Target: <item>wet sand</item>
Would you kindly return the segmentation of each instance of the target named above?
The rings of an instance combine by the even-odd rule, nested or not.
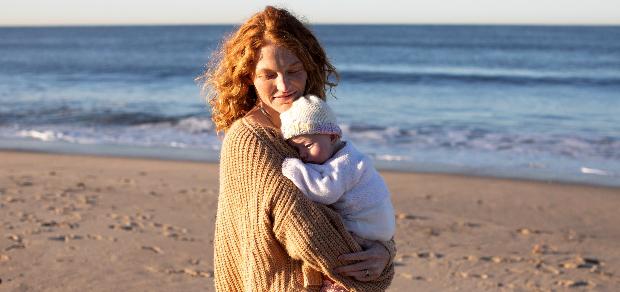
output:
[[[212,245],[218,185],[218,164],[154,160],[10,152],[0,152],[0,291],[213,291]],[[391,191],[397,212],[397,243],[396,274],[390,291],[530,291],[575,290],[612,291],[620,287],[620,189],[578,185],[448,175],[382,172]]]

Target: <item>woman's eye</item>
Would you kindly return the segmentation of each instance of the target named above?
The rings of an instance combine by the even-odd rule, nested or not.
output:
[[[258,76],[262,79],[273,79],[277,77],[277,75],[273,73],[264,73]]]
[[[312,143],[304,145],[306,148],[311,148],[314,143]]]

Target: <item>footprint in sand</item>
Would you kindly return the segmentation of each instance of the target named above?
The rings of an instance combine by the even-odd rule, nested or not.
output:
[[[469,222],[460,221],[456,222],[456,225],[460,227],[474,228],[478,228],[482,226],[481,224],[477,223]]]
[[[496,263],[500,263],[505,262],[505,259],[499,256],[483,256],[479,258],[480,260],[490,262]]]
[[[24,237],[14,234],[10,234],[5,237],[14,243],[12,243],[4,249],[4,251],[9,251],[15,249],[22,249],[26,248],[26,241],[22,238]]]
[[[405,254],[404,255],[400,255],[395,258],[394,261],[394,265],[397,266],[404,266],[406,265],[406,261],[414,256],[418,257],[417,256],[417,254],[413,255]]]
[[[559,265],[561,268],[568,269],[590,269],[591,271],[595,271],[599,269],[602,264],[601,261],[595,258],[584,258],[580,256],[576,256],[576,257],[570,260],[564,262]]]
[[[87,239],[92,240],[98,240],[96,241],[104,240],[108,240],[114,242],[118,241],[117,240],[117,238],[109,236],[104,236],[97,234],[87,234],[86,237]]]
[[[583,242],[585,240],[589,238],[594,238],[593,236],[585,234],[579,234],[575,231],[573,230],[569,230],[563,234],[566,240],[571,241]]]
[[[538,230],[534,229],[526,228],[520,228],[515,231],[519,234],[525,236],[534,234],[536,235],[543,234],[552,234],[551,232]]]
[[[126,231],[131,231],[144,232],[144,224],[137,219],[132,216],[128,215],[122,215],[111,213],[106,215],[118,222],[115,224],[110,224],[108,227],[111,229],[118,229]]]
[[[10,251],[14,249],[25,249],[26,247],[24,243],[15,243],[17,244],[13,244],[9,246],[4,249],[6,251]]]
[[[544,255],[551,254],[558,254],[558,251],[556,247],[550,246],[546,244],[535,244],[532,248],[531,253],[534,254],[540,254]]]
[[[67,234],[69,235],[60,235],[54,236],[47,238],[50,240],[57,241],[68,242],[72,240],[79,240],[83,239],[83,236],[79,235],[71,234]]]
[[[483,225],[482,224],[470,222],[462,221],[458,221],[453,223],[449,226],[450,231],[454,232],[458,232],[466,228],[474,229],[475,228],[479,228]]]
[[[15,234],[11,234],[7,235],[7,238],[13,241],[17,242],[21,242],[23,241],[23,237],[20,236]]]
[[[142,249],[145,250],[149,250],[154,252],[158,254],[162,254],[164,253],[162,249],[156,246],[142,246]]]
[[[185,274],[193,277],[197,277],[212,278],[213,276],[213,272],[211,271],[205,271],[197,270],[189,268],[185,268],[177,270],[173,269],[169,269],[165,271],[166,273],[171,274]]]
[[[189,259],[188,262],[189,263],[193,265],[199,265],[201,261],[199,260],[201,259]]]
[[[50,229],[50,231],[54,229],[55,228],[61,228],[65,227],[71,229],[75,229],[79,227],[79,224],[77,223],[66,222],[66,221],[57,222],[53,220],[51,221],[46,221],[41,223],[40,225],[41,227],[45,227]]]
[[[428,227],[424,229],[424,231],[427,235],[432,236],[440,236],[441,233],[439,229],[431,227]]]
[[[431,252],[420,252],[415,255],[419,258],[430,259],[439,259],[444,257],[444,255],[439,253]]]
[[[119,229],[127,231],[148,232],[156,232],[164,236],[176,240],[196,242],[195,238],[188,236],[189,232],[187,228],[178,227],[168,224],[156,222],[153,222],[154,215],[146,213],[137,212],[135,216],[123,215],[112,213],[107,214],[107,216],[117,221],[117,224],[111,224],[107,226],[111,229]]]
[[[536,269],[545,273],[552,273],[550,274],[558,275],[562,273],[561,271],[552,265],[546,263],[541,261],[535,264]]]
[[[188,234],[188,230],[185,228],[176,227],[168,224],[164,224],[156,222],[151,222],[151,226],[158,228],[159,228],[162,235],[176,240],[187,241],[193,241],[197,240],[195,238],[186,236]]]
[[[133,179],[129,178],[124,178],[120,180],[121,182],[126,184],[135,185],[136,183],[137,182]]]
[[[559,286],[571,288],[586,287],[591,286],[595,286],[594,283],[591,283],[585,280],[570,280],[566,279],[568,280],[560,280],[555,282],[555,284]]]
[[[423,281],[430,282],[431,280],[430,278],[426,278],[422,276],[414,276],[413,274],[407,273],[399,273],[400,276],[411,280]]]
[[[395,215],[395,216],[397,220],[426,220],[428,219],[427,217],[412,215],[414,214],[400,213],[399,213]]]
[[[27,187],[32,186],[34,185],[33,178],[29,176],[22,176],[18,178],[10,177],[9,177],[17,186],[22,187]]]
[[[99,196],[95,195],[83,195],[78,198],[78,203],[79,201],[82,205],[83,204],[90,206],[94,206],[97,204],[97,200]]]
[[[26,200],[22,198],[17,198],[10,196],[6,196],[4,199],[5,202],[8,203],[22,203],[26,202]]]
[[[470,278],[487,279],[491,277],[489,275],[484,273],[482,274],[478,274],[466,272],[461,272],[457,274],[463,278]]]

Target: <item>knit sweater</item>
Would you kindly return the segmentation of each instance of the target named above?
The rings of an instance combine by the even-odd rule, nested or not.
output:
[[[217,212],[214,245],[215,286],[217,291],[318,291],[322,283],[322,274],[353,291],[383,291],[389,286],[394,274],[393,260],[395,253],[395,245],[393,240],[384,243],[391,256],[390,262],[378,279],[372,282],[361,282],[349,277],[342,276],[332,271],[337,267],[352,263],[338,260],[339,255],[362,250],[346,230],[339,215],[327,206],[309,201],[293,183],[281,174],[281,164],[286,157],[297,157],[296,151],[286,144],[280,133],[279,129],[264,127],[243,117],[234,123],[227,131],[222,147],[220,161],[220,189]]]

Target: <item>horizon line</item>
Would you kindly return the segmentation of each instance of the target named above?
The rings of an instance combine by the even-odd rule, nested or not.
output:
[[[430,22],[426,23],[422,22],[416,23],[400,23],[396,22],[392,23],[388,22],[383,23],[379,22],[371,22],[367,23],[361,22],[357,23],[320,22],[306,23],[311,26],[316,25],[330,25],[353,26],[359,26],[363,25],[372,26],[403,26],[407,25],[416,26],[573,26],[596,27],[613,27],[620,26],[620,23],[537,23],[533,22],[515,23],[486,23],[482,22],[478,23],[438,22]],[[0,24],[0,28],[26,28],[30,27],[34,28],[39,27],[116,27],[141,26],[228,26],[241,25],[243,22],[232,22],[226,23],[221,23],[95,23],[43,24]]]

